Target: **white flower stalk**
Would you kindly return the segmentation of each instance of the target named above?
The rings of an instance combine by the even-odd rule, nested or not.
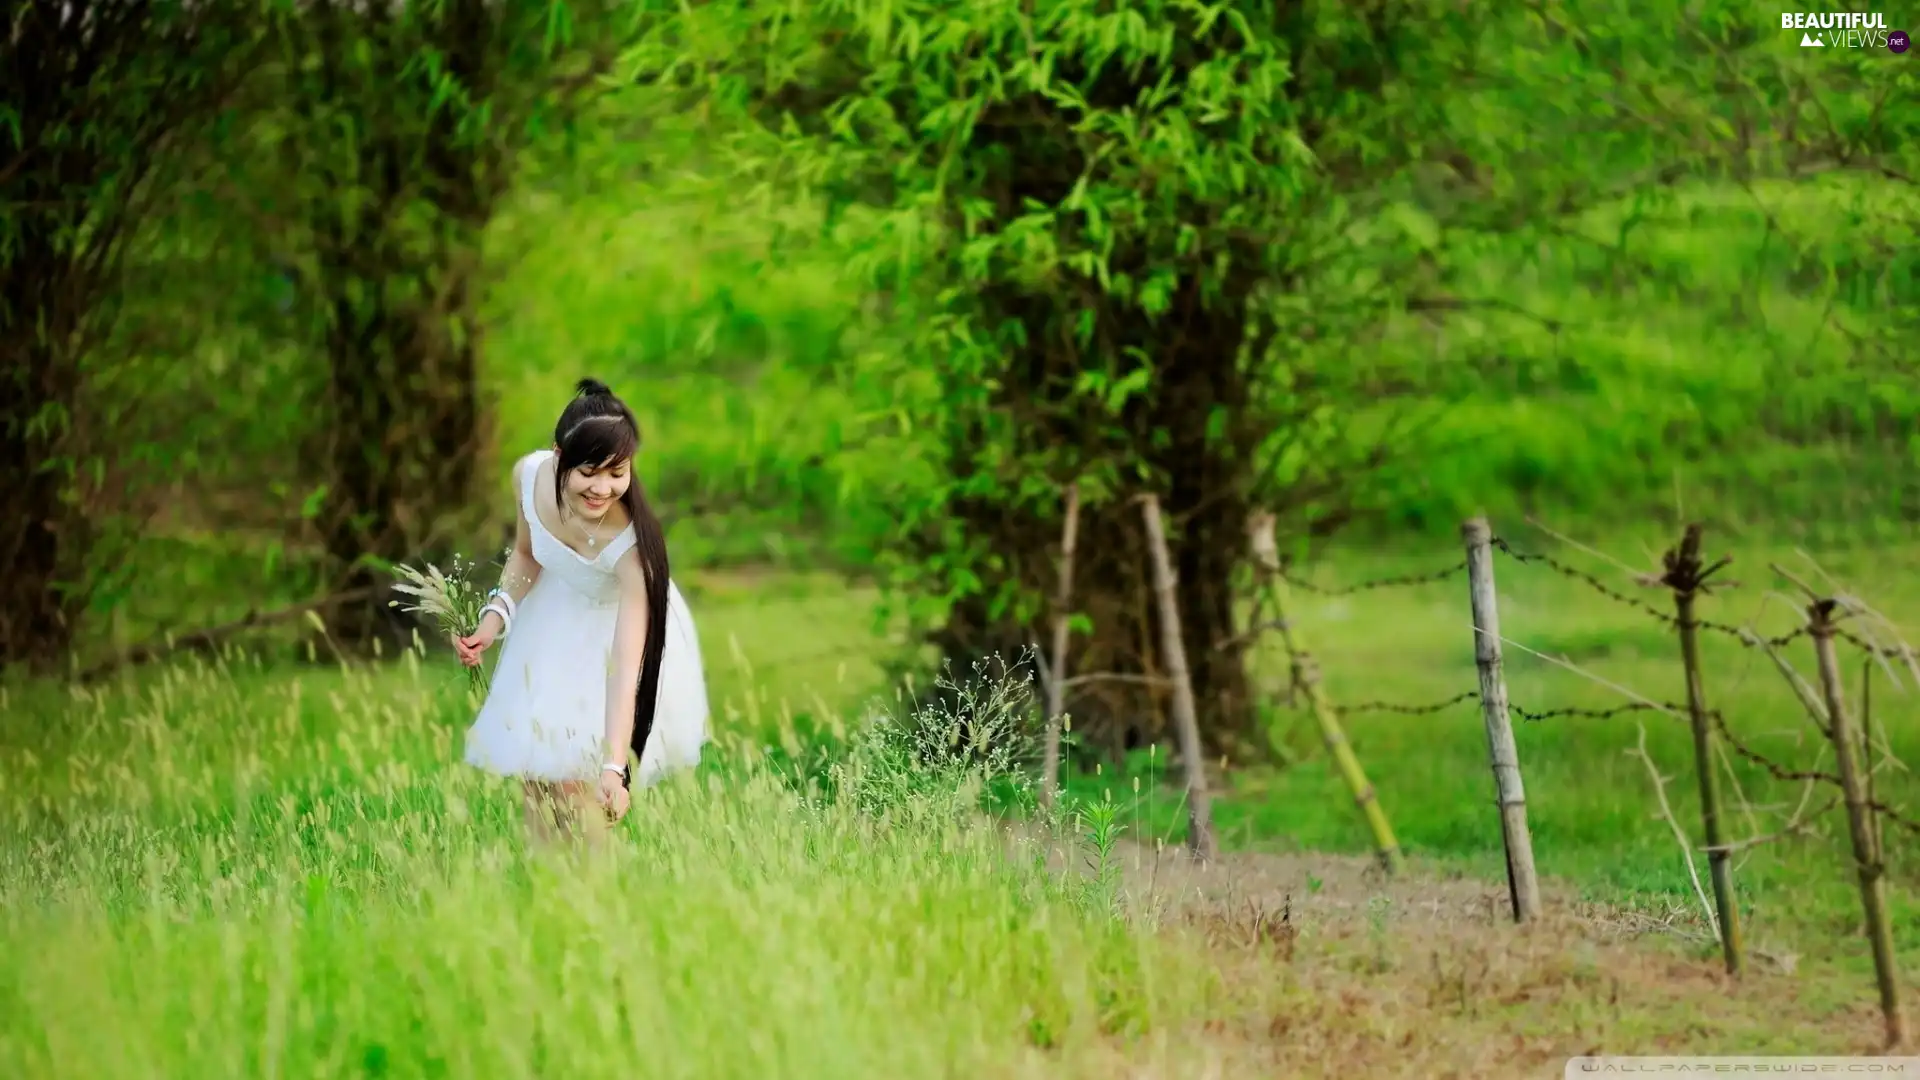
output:
[[[477,629],[487,594],[473,581],[472,572],[478,567],[456,556],[447,572],[430,563],[422,570],[401,563],[393,568],[401,581],[393,586],[394,590],[412,597],[412,602],[390,601],[390,606],[421,616],[436,626],[442,638],[469,635]],[[468,668],[470,683],[476,687],[483,687],[487,679],[481,665]]]

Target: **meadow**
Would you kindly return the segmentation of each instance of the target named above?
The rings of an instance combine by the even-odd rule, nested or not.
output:
[[[1411,861],[1408,874],[1388,882],[1367,870],[1365,833],[1322,754],[1286,769],[1234,772],[1217,810],[1229,853],[1208,869],[1183,862],[1177,789],[1149,756],[1071,779],[1068,822],[1035,819],[1015,761],[941,768],[858,751],[927,730],[911,697],[873,698],[871,595],[822,582],[689,573],[715,698],[717,740],[700,770],[648,793],[603,859],[526,852],[514,794],[452,765],[464,723],[464,681],[443,649],[370,666],[212,658],[135,671],[93,687],[10,686],[5,710],[3,916],[0,1067],[7,1075],[599,1076],[1191,1075],[1328,1075],[1401,1067],[1521,1077],[1579,1052],[1872,1052],[1875,1027],[1840,823],[1742,856],[1738,878],[1757,964],[1737,986],[1726,980],[1643,767],[1623,754],[1642,722],[1682,823],[1693,825],[1685,729],[1661,715],[1519,724],[1549,918],[1523,929],[1509,923],[1477,710],[1347,720]],[[1299,617],[1337,698],[1426,702],[1450,697],[1473,678],[1462,582],[1301,603]],[[1673,644],[1635,612],[1590,599],[1563,577],[1503,570],[1505,634],[1658,699],[1676,696]],[[1810,766],[1812,741],[1782,685],[1729,648],[1711,653],[1709,691],[1757,746]],[[1528,709],[1619,704],[1606,690],[1549,664],[1510,659],[1512,700]],[[1314,575],[1328,584],[1446,564],[1440,553],[1344,559]],[[1905,964],[1920,963],[1913,872],[1894,838],[1896,930]],[[1830,572],[1898,582],[1915,554],[1881,550],[1825,558]],[[1759,833],[1796,790],[1737,768]],[[1919,750],[1909,688],[1880,713],[1897,754]],[[807,758],[828,743],[841,767],[828,784]],[[979,816],[981,785],[1000,787],[1001,816]],[[1911,780],[1895,774],[1884,791],[1897,802]],[[1742,599],[1713,616],[1747,621]]]
[[[1685,695],[1673,629],[1544,566],[1498,562],[1508,681],[1548,913],[1525,927],[1511,921],[1481,717],[1465,578],[1343,593],[1343,587],[1457,564],[1459,518],[1482,508],[1517,550],[1548,553],[1662,609],[1672,598],[1634,581],[1696,519],[1739,584],[1705,599],[1704,617],[1778,636],[1799,625],[1773,563],[1865,598],[1903,627],[1920,611],[1913,380],[1860,359],[1897,298],[1876,221],[1907,193],[1843,178],[1675,186],[1655,200],[1597,206],[1552,234],[1434,243],[1457,291],[1501,299],[1444,321],[1396,313],[1358,350],[1336,342],[1300,362],[1365,369],[1341,422],[1363,428],[1408,407],[1432,421],[1364,479],[1358,521],[1326,540],[1286,535],[1300,580],[1290,611],[1409,860],[1392,880],[1371,869],[1368,835],[1303,706],[1287,703],[1287,655],[1270,636],[1252,661],[1262,711],[1291,760],[1216,763],[1222,859],[1204,867],[1183,856],[1184,796],[1160,746],[1118,760],[1076,755],[1057,814],[1035,806],[1032,665],[992,674],[975,698],[1011,738],[985,762],[949,752],[957,718],[891,671],[903,656],[927,665],[880,570],[901,491],[933,481],[901,414],[937,412],[904,324],[924,314],[876,302],[865,241],[820,228],[820,207],[731,191],[681,125],[673,145],[626,148],[632,115],[583,121],[581,160],[546,144],[486,231],[484,524],[452,547],[484,561],[504,542],[508,461],[549,441],[554,410],[577,377],[601,377],[634,402],[646,433],[639,474],[661,508],[707,661],[715,740],[699,770],[646,793],[604,852],[529,851],[515,792],[456,765],[473,702],[440,643],[373,658],[335,653],[318,614],[92,679],[0,680],[0,1077],[1001,1077],[1544,1076],[1578,1053],[1875,1053],[1882,1048],[1845,820],[1837,808],[1735,859],[1751,968],[1727,978],[1677,828],[1705,876],[1689,732],[1663,711],[1547,715]],[[183,416],[166,499],[96,599],[80,645],[93,656],[310,599],[322,574],[290,480],[262,496],[248,485],[288,457],[317,365],[225,327],[193,345],[216,395],[185,377],[156,383],[136,405]],[[1767,657],[1712,634],[1703,641],[1707,697],[1751,748],[1794,769],[1830,769],[1820,737]],[[1899,669],[1872,668],[1872,717],[1890,752],[1876,794],[1916,817],[1920,687]],[[1736,839],[1773,835],[1808,802],[1803,787],[1729,754],[1721,785]],[[1920,836],[1888,826],[1894,942],[1910,997],[1920,961]],[[188,306],[168,282],[132,306],[164,321]],[[1860,702],[1863,656],[1846,652],[1850,693]],[[1804,638],[1784,653],[1812,676]]]

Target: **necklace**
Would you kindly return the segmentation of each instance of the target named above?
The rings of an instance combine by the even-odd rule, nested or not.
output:
[[[605,522],[604,515],[590,532],[582,522],[582,517],[569,504],[566,508],[566,516],[579,530],[586,539],[590,549],[598,546],[598,536],[600,528]]]
[[[575,523],[579,524],[580,531],[586,536],[587,542],[590,548],[597,547],[600,526],[604,524],[604,516],[590,533],[584,524],[580,524],[577,518]]]

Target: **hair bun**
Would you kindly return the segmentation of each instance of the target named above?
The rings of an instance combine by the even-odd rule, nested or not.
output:
[[[583,378],[576,384],[576,395],[589,397],[600,396],[613,396],[611,389],[604,383],[592,378]]]

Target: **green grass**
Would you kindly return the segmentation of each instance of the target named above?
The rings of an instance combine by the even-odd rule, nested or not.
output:
[[[0,1060],[12,1076],[488,1075],[819,1076],[960,1075],[1017,1064],[1030,1048],[1030,1028],[1072,1045],[1157,1009],[1138,942],[1016,886],[992,843],[954,831],[878,830],[843,812],[805,813],[774,784],[709,780],[646,801],[616,862],[569,873],[516,854],[504,791],[458,791],[445,779],[398,774],[363,787],[356,798],[299,787],[225,830],[201,824],[174,838],[99,819],[66,838],[72,865],[41,868],[31,894],[20,886],[24,868],[9,865]],[[962,1014],[945,1006],[957,994],[970,1003]]]
[[[523,851],[515,792],[452,765],[468,712],[460,674],[441,652],[364,669],[216,659],[147,670],[90,690],[40,683],[7,688],[0,748],[0,1075],[689,1076],[1113,1075],[1118,1062],[1166,1064],[1200,1044],[1234,1062],[1223,1075],[1333,1075],[1359,1061],[1421,1060],[1438,1068],[1523,1036],[1544,1056],[1601,1041],[1618,1050],[1852,1047],[1868,990],[1840,834],[1760,850],[1739,878],[1756,946],[1801,954],[1804,1009],[1783,1020],[1776,987],[1763,981],[1713,1023],[1675,1019],[1717,1006],[1711,982],[1535,934],[1482,981],[1486,1007],[1451,1006],[1440,969],[1466,971],[1511,929],[1323,930],[1290,966],[1238,945],[1196,950],[1180,936],[1109,918],[1077,888],[1014,861],[950,799],[923,813],[881,808],[856,784],[807,800],[778,772],[815,735],[858,746],[887,642],[873,633],[872,594],[819,579],[689,573],[721,738],[701,770],[645,796],[608,860],[577,865]],[[1686,899],[1689,888],[1640,766],[1624,758],[1634,719],[1524,723],[1518,732],[1541,871],[1592,896],[1620,902]],[[1429,718],[1352,717],[1354,741],[1409,852],[1496,882],[1498,842],[1479,718],[1470,704]],[[1464,582],[1301,603],[1300,617],[1337,700],[1436,701],[1473,685]],[[1672,647],[1651,623],[1558,577],[1500,562],[1506,635],[1660,699],[1679,695]],[[1366,838],[1339,784],[1317,757],[1284,772],[1241,772],[1217,809],[1231,847],[1364,851]],[[1713,644],[1708,691],[1754,742],[1802,767],[1813,762],[1769,730],[1805,727],[1766,670],[1736,678],[1743,656]],[[1072,778],[1075,797],[1114,796],[1128,834],[1177,840],[1178,791],[1109,774]],[[1616,704],[1606,690],[1510,653],[1512,697],[1529,708]],[[1887,550],[1830,562],[1897,614],[1916,552]],[[1684,733],[1671,720],[1645,718],[1683,825],[1695,827]],[[1447,564],[1453,553],[1343,557],[1320,574],[1328,584]],[[1893,835],[1897,932],[1908,971],[1917,964],[1915,885],[1901,836]],[[1879,712],[1903,757],[1920,751],[1910,693]],[[1758,554],[1738,564],[1749,584],[1712,616],[1739,622],[1763,587]],[[1776,804],[1790,792],[1740,769],[1749,800]],[[1914,787],[1904,775],[1884,787],[1896,803]],[[1497,1002],[1546,994],[1525,1010]]]
[[[1045,875],[1019,869],[995,834],[969,827],[964,801],[899,803],[883,818],[854,809],[858,786],[843,782],[835,799],[803,798],[765,766],[736,726],[700,770],[646,794],[604,861],[531,856],[521,846],[517,792],[450,764],[465,713],[458,675],[413,657],[375,670],[269,670],[239,662],[190,663],[94,691],[14,690],[0,747],[0,1076],[503,1076],[858,1077],[1008,1075],[1190,1013],[1212,992],[1209,972],[1076,902]]]

